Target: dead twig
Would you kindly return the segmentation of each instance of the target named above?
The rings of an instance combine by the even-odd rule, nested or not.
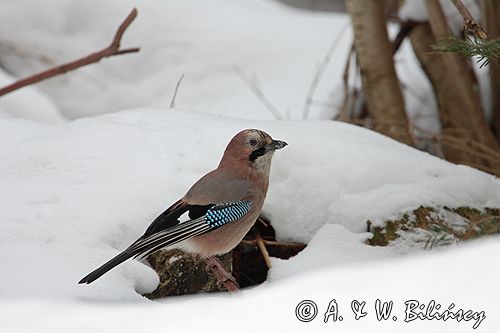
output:
[[[480,149],[482,149],[486,146],[478,142],[470,140],[460,138],[448,135],[440,134],[441,144],[444,144],[455,147],[456,149],[460,149],[465,152],[473,156],[477,156],[478,157],[489,161],[493,163],[497,163],[500,159],[499,154],[497,153],[493,154],[486,152],[481,152]]]
[[[245,83],[249,86],[255,95],[270,112],[277,120],[282,120],[283,117],[276,107],[272,103],[265,95],[260,88],[254,78],[253,78],[248,75],[240,68],[236,66],[236,71],[240,76]]]
[[[184,72],[180,77],[176,84],[176,86],[171,100],[170,107],[170,108],[174,108],[175,107],[175,103],[179,88],[185,75]]]
[[[422,138],[439,145],[440,149],[444,146],[447,146],[465,153],[471,156],[475,156],[493,164],[496,164],[500,159],[500,154],[482,143],[472,140],[446,134],[433,134],[414,125],[414,128],[419,132]],[[483,164],[474,163],[468,161],[456,160],[444,158],[453,163],[464,164],[495,175],[500,176],[500,171],[496,168]],[[441,155],[445,156],[441,151]]]
[[[350,21],[340,29],[320,64],[318,65],[316,69],[307,94],[303,109],[303,119],[307,119],[309,116],[309,112],[313,101],[314,95],[319,84],[327,67],[330,62],[334,52],[339,44],[340,40],[344,37],[346,29],[350,27]]]
[[[416,125],[412,122],[410,122],[410,129],[413,135],[420,140],[426,140],[435,146],[435,150],[439,156],[453,163],[462,164],[470,166],[497,176],[500,176],[500,169],[497,167],[492,167],[487,164],[480,164],[467,161],[449,159],[442,151],[442,147],[449,147],[465,153],[468,155],[476,157],[488,162],[492,165],[497,165],[500,158],[500,152],[476,140],[460,137],[461,132],[455,133],[453,134],[433,133]],[[370,128],[371,125],[387,125],[388,123],[379,121],[375,123],[372,119],[373,124],[369,123],[367,119],[353,119],[351,123],[365,127]]]
[[[302,249],[306,247],[306,245],[302,243],[290,242],[281,242],[262,239],[263,243],[267,246],[286,247],[293,248]],[[256,240],[242,240],[239,244],[246,245],[256,246],[257,244]]]
[[[54,67],[42,72],[17,81],[0,89],[0,96],[4,95],[24,87],[58,75],[63,74],[81,67],[98,62],[104,58],[123,54],[139,52],[139,47],[134,48],[120,49],[120,45],[123,34],[137,16],[137,10],[134,8],[127,17],[121,24],[117,30],[111,43],[109,46],[97,52],[92,53],[82,58]]]
[[[463,25],[463,31],[471,34],[483,40],[487,40],[488,36],[485,30],[481,26],[472,16],[469,11],[466,7],[461,0],[450,0],[457,9],[462,16],[464,20]]]
[[[260,215],[257,219],[257,222],[259,222],[266,227],[269,227],[269,225]]]
[[[349,81],[350,79],[349,72],[351,68],[351,60],[354,56],[354,42],[352,42],[347,58],[343,73],[343,79],[344,97],[341,110],[335,117],[335,120],[341,120],[339,121],[349,122],[352,117],[351,107],[357,95],[355,88],[354,88],[352,93],[350,92]]]
[[[260,234],[261,233],[257,233],[256,238],[256,243],[260,251],[261,252],[267,267],[270,269],[272,266],[269,254],[267,249]]]

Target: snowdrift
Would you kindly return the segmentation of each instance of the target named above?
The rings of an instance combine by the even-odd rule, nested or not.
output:
[[[272,169],[270,188],[264,210],[276,230],[278,239],[308,242],[310,247],[290,261],[277,262],[271,273],[272,280],[313,269],[357,260],[372,259],[395,255],[398,251],[370,247],[362,243],[371,235],[364,233],[367,219],[376,221],[422,205],[493,207],[500,205],[500,182],[492,176],[468,167],[454,165],[399,143],[369,130],[339,122],[254,121],[168,109],[153,110],[139,109],[54,125],[34,123],[22,120],[5,120],[0,125],[1,140],[0,191],[3,218],[0,236],[1,267],[9,267],[0,277],[0,296],[11,298],[39,296],[54,299],[85,298],[99,300],[141,300],[137,292],[152,291],[158,279],[152,270],[138,262],[130,261],[114,270],[98,283],[85,287],[75,285],[80,277],[127,246],[144,231],[148,224],[168,206],[182,196],[193,182],[216,166],[229,139],[243,128],[259,128],[290,144],[276,155]]]

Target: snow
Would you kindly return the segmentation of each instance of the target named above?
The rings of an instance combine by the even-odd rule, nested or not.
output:
[[[168,107],[176,84],[181,75],[185,74],[176,102],[178,108],[247,118],[270,119],[274,117],[253,92],[247,80],[258,86],[284,117],[300,119],[308,90],[316,66],[338,33],[344,34],[314,98],[318,101],[328,104],[332,89],[338,89],[345,57],[350,46],[350,31],[341,30],[350,23],[346,15],[326,13],[310,13],[268,0],[218,0],[214,3],[201,0],[139,1],[104,1],[52,0],[41,2],[25,0],[17,1],[1,0],[2,11],[0,17],[10,29],[0,32],[0,42],[17,45],[14,50],[6,49],[0,53],[1,64],[17,75],[24,76],[46,68],[48,64],[39,60],[19,56],[20,50],[34,50],[52,63],[62,63],[82,56],[108,45],[118,25],[135,5],[140,14],[125,34],[122,47],[141,46],[140,53],[115,57],[81,69],[74,73],[39,84],[57,103],[64,115],[71,119],[143,106]],[[314,104],[310,114],[311,118],[325,117],[324,107],[330,109],[326,116],[332,116],[332,108]]]
[[[230,328],[243,332],[253,332],[257,329],[269,331],[280,330],[294,332],[309,330],[316,332],[330,332],[334,330],[345,332],[373,331],[394,332],[472,332],[475,321],[458,321],[417,320],[405,322],[405,302],[411,299],[426,304],[433,299],[445,309],[453,302],[456,310],[460,309],[484,312],[486,317],[479,325],[477,332],[496,332],[500,324],[500,319],[496,315],[500,310],[497,294],[493,290],[500,277],[500,266],[491,254],[500,251],[498,238],[465,245],[458,249],[444,251],[423,257],[414,257],[396,260],[384,260],[357,265],[324,268],[317,272],[300,276],[295,276],[277,283],[266,283],[258,288],[245,290],[236,295],[211,294],[203,296],[172,297],[156,303],[85,302],[81,301],[20,300],[0,303],[1,322],[0,327],[4,332],[107,332],[156,332],[166,330],[188,332],[199,332],[200,328],[212,331]],[[313,300],[318,306],[318,316],[311,322],[299,322],[295,316],[295,308],[301,300]],[[378,321],[374,312],[375,299],[385,302],[394,301],[392,314],[396,316],[397,320]],[[325,323],[323,317],[332,298],[336,300],[343,321]],[[368,315],[356,321],[351,310],[351,300],[366,301],[365,311]]]
[[[13,298],[33,296],[63,300],[78,298],[120,300],[136,300],[141,298],[135,290],[149,291],[155,288],[158,278],[151,269],[135,261],[129,261],[89,288],[75,284],[83,275],[120,251],[141,235],[150,222],[168,206],[184,195],[185,191],[202,175],[216,167],[227,142],[236,133],[245,128],[259,128],[267,131],[275,138],[285,140],[290,145],[275,155],[268,198],[264,206],[264,214],[270,217],[278,239],[311,242],[310,247],[295,259],[280,264],[270,273],[277,278],[316,268],[395,254],[373,249],[361,243],[370,236],[364,232],[368,218],[375,222],[422,205],[469,206],[473,207],[500,206],[500,180],[469,167],[454,165],[368,130],[348,124],[329,121],[270,121],[246,120],[172,109],[137,109],[55,125],[7,119],[0,123],[0,153],[3,157],[0,170],[3,222],[0,236],[1,252],[10,254],[0,257],[1,267],[13,267],[1,275],[0,294],[4,297]],[[32,271],[50,271],[33,281]],[[329,255],[317,256],[326,249]]]
[[[363,242],[372,235],[365,232],[367,219],[376,225],[422,205],[441,206],[500,207],[500,180],[467,166],[454,165],[363,128],[330,120],[343,96],[341,76],[352,38],[347,15],[301,11],[267,0],[219,0],[210,3],[199,0],[144,1],[50,0],[42,2],[0,0],[0,17],[9,30],[0,31],[0,63],[8,72],[0,71],[0,85],[58,63],[65,62],[108,45],[117,25],[135,5],[140,15],[124,36],[123,47],[141,46],[141,53],[113,58],[0,98],[0,208],[3,216],[0,226],[0,332],[65,331],[157,331],[163,329],[190,331],[201,325],[212,328],[219,323],[244,331],[255,330],[250,318],[266,328],[295,330],[332,330],[320,317],[308,324],[295,320],[294,307],[302,299],[317,299],[323,309],[333,297],[347,310],[351,299],[366,299],[372,310],[374,298],[395,299],[400,314],[404,298],[435,299],[446,304],[486,311],[487,319],[479,326],[482,332],[494,331],[500,306],[492,289],[500,277],[500,267],[490,254],[500,251],[496,238],[455,245],[448,251],[425,251],[401,240],[389,247],[371,247]],[[288,261],[274,259],[267,283],[234,295],[202,295],[150,302],[138,294],[154,290],[158,282],[156,274],[142,262],[127,261],[90,286],[76,285],[79,278],[119,252],[137,238],[157,215],[183,195],[192,183],[217,165],[228,140],[243,128],[259,128],[290,144],[274,156],[269,193],[263,212],[270,219],[279,239],[309,243],[306,249]],[[409,116],[419,126],[432,131],[439,131],[431,89],[414,56],[407,40],[395,57],[396,69],[405,86],[404,93]],[[356,322],[351,317],[336,325],[350,331],[376,327],[388,331],[471,331],[471,322],[378,322],[373,316]],[[308,121],[301,121],[307,93],[315,69],[337,36],[341,36],[317,90]],[[251,89],[258,87],[286,120],[278,121]],[[185,74],[174,109],[167,108],[180,75]],[[406,1],[413,11],[420,1]]]
[[[52,0],[41,2],[0,0],[2,7],[0,17],[16,34],[0,31],[0,61],[10,72],[20,76],[26,76],[55,64],[68,61],[99,49],[108,44],[118,24],[134,6],[138,7],[139,15],[125,34],[122,47],[141,46],[141,52],[105,60],[72,73],[38,84],[50,96],[67,118],[73,119],[139,107],[168,107],[179,78],[185,73],[176,101],[176,106],[181,109],[252,119],[302,119],[312,79],[325,55],[334,42],[333,52],[314,94],[308,119],[333,119],[343,99],[342,76],[352,37],[348,16],[341,14],[302,11],[271,0],[217,0],[216,5],[200,0],[173,0],[166,2],[136,1],[102,1]],[[396,69],[402,83],[407,111],[411,120],[417,127],[436,134],[440,129],[431,85],[421,70],[408,41],[405,41],[395,57]],[[399,14],[404,19],[425,11],[423,1],[408,1]],[[451,25],[460,31],[461,17],[449,1],[444,1],[443,6]],[[491,103],[486,89],[481,89],[484,108],[490,115]],[[489,72],[483,68],[478,77],[481,87],[488,86]],[[271,107],[260,99],[254,89],[260,90]],[[472,3],[469,7],[473,15],[479,15],[479,10]],[[390,26],[391,36],[396,34],[395,26]],[[349,85],[360,86],[359,78]],[[275,115],[269,108],[275,108],[280,116]]]
[[[429,81],[422,70],[418,61],[413,51],[409,40],[405,39],[395,56],[395,67],[398,77],[401,81],[403,94],[405,101],[405,105],[409,120],[418,128],[431,133],[439,133],[440,127],[438,119],[438,110],[432,87]],[[492,112],[490,82],[489,70],[488,66],[481,68],[476,59],[472,59],[472,67],[477,77],[482,105],[485,114],[488,120],[492,117]],[[420,22],[428,20],[427,12],[425,1],[419,0],[405,0],[399,11],[398,16],[402,21],[411,20]],[[440,0],[442,9],[450,27],[454,35],[458,37],[461,35],[463,24],[463,18],[451,1],[447,0]],[[479,3],[474,0],[464,0],[463,3],[467,8],[473,17],[480,22],[481,14]],[[389,25],[389,34],[393,39],[400,28],[395,25]]]
[[[16,91],[4,96],[0,100],[0,118],[19,118],[51,123],[57,123],[65,121],[65,119],[60,113],[58,109],[51,100],[37,89],[33,87],[27,87],[27,88]],[[14,78],[7,73],[0,69],[0,87],[6,86],[14,81]]]
[[[428,20],[427,10],[426,8],[425,1],[419,0],[405,0],[399,11],[399,17],[403,20],[412,20],[420,22]],[[447,0],[440,0],[441,7],[450,27],[455,35],[457,35],[461,32],[463,24],[463,18],[451,1]],[[480,7],[478,2],[474,0],[462,0],[462,2],[476,20],[480,21]]]
[[[305,271],[314,271],[328,266],[336,267],[362,261],[382,259],[386,257],[395,256],[392,250],[386,247],[375,247],[363,244],[371,235],[371,233],[353,233],[340,224],[324,224],[320,229],[304,250],[297,256],[293,257],[288,260],[281,260],[276,258],[272,258],[273,266],[268,277],[268,281],[274,282],[287,277],[293,276]]]

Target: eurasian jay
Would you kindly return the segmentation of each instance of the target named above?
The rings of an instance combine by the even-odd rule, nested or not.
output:
[[[264,131],[253,129],[248,129],[240,132],[230,141],[217,168],[204,176],[195,183],[182,198],[172,205],[152,222],[143,235],[122,252],[83,278],[79,283],[91,283],[116,266],[130,258],[143,258],[163,248],[174,246],[198,254],[205,259],[207,266],[218,279],[218,285],[223,284],[228,290],[237,290],[237,285],[231,274],[227,272],[215,256],[226,253],[235,248],[255,222],[261,211],[268,189],[271,160],[275,150],[285,147],[287,143],[282,141],[274,140]],[[180,217],[188,215],[188,220],[180,223]]]

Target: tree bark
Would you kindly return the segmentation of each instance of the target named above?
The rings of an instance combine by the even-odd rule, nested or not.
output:
[[[492,124],[497,141],[500,145],[500,63],[491,63],[489,67],[490,69],[491,87],[492,109]],[[488,34],[490,39],[494,39],[500,37],[500,2],[497,0],[482,0],[481,2],[482,16],[485,29]]]
[[[424,71],[432,84],[439,110],[439,117],[442,129],[442,134],[452,136],[462,137],[464,133],[463,129],[467,127],[466,119],[461,116],[463,106],[461,101],[462,97],[458,95],[458,90],[454,88],[455,83],[452,78],[448,73],[447,67],[441,54],[432,52],[431,46],[436,44],[436,40],[428,23],[422,23],[414,27],[410,35],[410,40],[414,51]],[[442,151],[446,159],[453,161],[472,162],[478,164],[484,163],[479,157],[472,156],[463,150],[457,149],[457,147],[447,145],[446,142],[442,142]],[[466,133],[468,138],[472,137]]]
[[[354,31],[354,43],[361,74],[368,112],[372,116],[375,130],[391,137],[401,142],[412,145],[414,144],[410,131],[399,82],[394,67],[392,52],[393,48],[388,38],[384,13],[384,0],[347,0],[347,9],[351,17]]]
[[[440,59],[440,64],[445,72],[446,88],[449,90],[447,99],[454,99],[453,103],[458,106],[444,110],[449,113],[442,116],[443,122],[442,126],[444,131],[448,134],[470,140],[476,141],[492,149],[497,150],[498,146],[494,137],[485,118],[478,92],[478,88],[473,79],[470,73],[470,65],[467,60],[453,53],[436,54],[436,59]],[[452,37],[446,19],[442,10],[439,0],[426,0],[430,27],[436,41]]]

